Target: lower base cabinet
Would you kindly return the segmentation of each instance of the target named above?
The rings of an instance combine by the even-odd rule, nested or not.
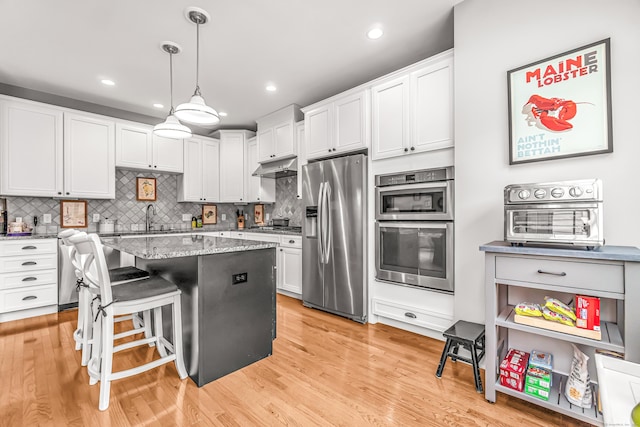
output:
[[[302,239],[298,236],[282,236],[280,246],[278,249],[277,261],[278,265],[278,272],[277,289],[283,291],[293,294],[300,299],[302,290],[301,286],[302,282]]]

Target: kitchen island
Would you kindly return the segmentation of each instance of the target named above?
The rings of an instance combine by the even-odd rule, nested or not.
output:
[[[155,237],[103,238],[104,245],[118,251],[135,256],[137,267],[149,271],[151,275],[159,275],[177,285],[182,292],[182,315],[184,354],[185,364],[190,377],[201,386],[272,354],[272,341],[275,336],[275,270],[276,260],[275,243],[196,235],[184,236],[164,236]],[[170,327],[171,316],[168,311],[163,317],[165,331]]]

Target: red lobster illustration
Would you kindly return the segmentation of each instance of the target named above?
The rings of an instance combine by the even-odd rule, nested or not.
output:
[[[532,95],[523,108],[531,104],[531,112],[536,119],[546,128],[552,131],[564,131],[572,128],[574,126],[567,121],[575,117],[577,110],[576,104],[574,101],[557,98],[547,98],[537,95]]]

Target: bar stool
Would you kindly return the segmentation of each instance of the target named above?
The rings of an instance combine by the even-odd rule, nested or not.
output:
[[[461,360],[472,365],[474,377],[475,386],[478,393],[483,393],[483,388],[479,371],[478,361],[484,356],[485,350],[485,330],[484,325],[460,320],[442,334],[446,339],[445,345],[436,374],[436,377],[440,378],[448,357],[454,362]],[[471,358],[460,356],[458,353],[460,345],[471,353]]]
[[[111,381],[124,378],[141,373],[169,362],[174,361],[180,380],[187,377],[182,351],[181,292],[176,285],[160,277],[156,277],[125,283],[112,287],[102,244],[96,234],[77,234],[68,238],[75,246],[79,254],[85,257],[82,267],[83,277],[88,286],[88,291],[97,297],[94,301],[97,310],[93,328],[94,334],[94,346],[88,366],[89,375],[95,381],[100,381],[99,410],[106,410],[109,405]],[[128,342],[114,346],[114,315],[129,314],[153,309],[154,319],[153,336]],[[119,351],[154,342],[160,358],[139,366],[118,372],[112,372],[113,355]],[[165,304],[172,307],[172,344],[163,335],[162,308]]]
[[[84,282],[82,271],[82,258],[68,238],[72,236],[87,233],[74,229],[62,230],[58,235],[64,245],[70,248],[64,252],[75,270],[76,278],[76,289],[78,293],[78,314],[77,327],[73,334],[76,350],[82,350],[81,365],[86,366],[90,360],[92,340],[92,328],[91,295],[87,290],[87,286]],[[141,320],[137,313],[117,318],[118,322],[131,320],[133,324],[133,329],[116,334],[115,339],[121,338],[139,333],[144,333],[146,337],[150,337],[150,313],[145,311]],[[149,277],[149,272],[133,267],[122,267],[108,270],[112,285],[116,285]]]

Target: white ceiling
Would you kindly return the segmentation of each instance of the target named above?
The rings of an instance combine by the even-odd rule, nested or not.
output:
[[[0,0],[0,39],[3,43],[0,65],[0,83],[30,89],[154,117],[162,121],[169,109],[169,58],[160,48],[161,41],[169,40],[179,44],[184,51],[174,57],[174,105],[186,102],[195,89],[196,26],[185,18],[186,7],[195,6],[205,9],[212,17],[211,22],[200,27],[200,87],[207,104],[228,114],[219,127],[255,129],[255,119],[292,103],[305,106],[432,55],[453,47],[453,6],[462,0],[243,0],[239,1],[201,0],[121,0],[99,1],[75,0],[52,1],[34,0]],[[367,39],[366,31],[375,24],[381,24],[386,32],[376,41]],[[270,81],[278,87],[277,93],[267,93],[264,88]],[[114,80],[117,84],[110,88],[99,83],[104,77]],[[151,105],[158,102],[167,106],[160,111]]]

